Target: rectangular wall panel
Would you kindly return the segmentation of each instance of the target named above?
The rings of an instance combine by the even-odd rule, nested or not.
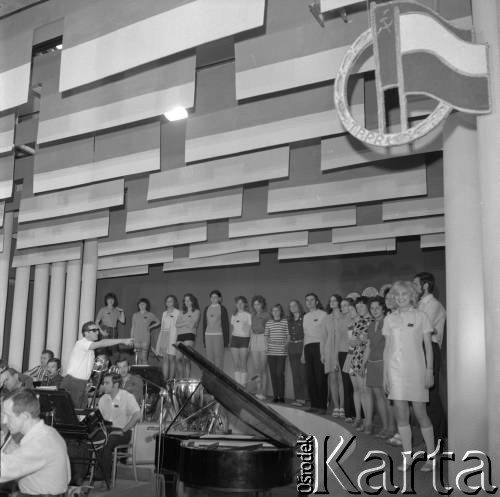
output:
[[[147,199],[151,200],[207,191],[274,179],[286,178],[289,173],[289,146],[274,149],[236,156],[173,169],[150,175]]]
[[[305,115],[263,124],[186,140],[185,158],[187,163],[217,157],[239,153],[250,150],[275,146],[334,134],[345,133],[345,130],[340,122],[336,111],[333,109],[328,111]],[[352,112],[359,117],[364,113],[364,105],[359,104],[352,107]]]
[[[343,46],[322,51],[312,54],[281,61],[242,71],[236,73],[236,95],[239,100],[321,82],[331,80],[335,78],[348,46]],[[357,69],[356,73],[368,72],[374,69],[374,58],[370,58]]]
[[[278,251],[278,260],[295,259],[310,258],[345,255],[362,253],[379,252],[387,252],[396,250],[396,243],[393,237],[388,239],[384,239],[361,241],[346,243],[332,243],[328,242],[311,244],[306,247],[294,248],[283,248]]]
[[[249,250],[268,249],[273,249],[283,247],[305,246],[308,242],[308,231],[268,235],[256,237],[242,238],[218,242],[194,244],[190,245],[189,254],[189,258],[199,258],[245,251]]]
[[[0,199],[7,199],[11,197],[13,192],[13,186],[14,164],[14,154],[10,154],[8,155],[0,157]]]
[[[288,216],[272,217],[246,221],[231,220],[229,223],[229,238],[260,235],[271,233],[277,233],[326,228],[354,225],[356,224],[356,208],[352,207],[307,214],[300,214]]]
[[[30,62],[0,73],[0,94],[3,98],[0,98],[0,112],[23,104],[28,101],[30,76],[31,74],[31,62]]]
[[[193,223],[203,221],[241,216],[242,208],[242,192],[233,194],[213,198],[180,202],[173,204],[134,211],[127,212],[126,229],[127,232],[142,230],[164,226],[170,226],[178,224]]]
[[[417,148],[411,145],[398,147],[392,147],[388,149],[379,148],[375,150],[366,146],[361,142],[347,133],[346,135],[339,136],[322,140],[321,145],[321,171],[327,171],[357,165],[369,162],[374,162],[397,157],[413,155],[442,150],[442,139],[441,135],[426,146]]]
[[[124,267],[129,267],[147,264],[155,264],[169,262],[173,260],[173,248],[159,248],[161,249],[156,249],[131,253],[102,257],[98,258],[98,270],[110,269]]]
[[[12,113],[0,118],[0,154],[6,153],[11,151],[14,144],[15,115],[16,114]],[[2,95],[1,90],[0,95]]]
[[[444,216],[437,216],[435,217],[421,218],[409,220],[387,222],[374,225],[359,226],[343,228],[334,228],[332,231],[332,243],[349,242],[394,237],[412,236],[419,235],[444,232]]]
[[[98,210],[110,207],[122,205],[124,200],[124,179],[113,181],[77,188],[21,199],[19,213],[19,223],[39,220]]]
[[[426,170],[424,166],[410,170],[394,172],[371,177],[335,181],[309,185],[276,189],[270,189],[268,193],[268,212],[281,212],[366,202],[378,200],[424,195],[427,193],[426,180]]]
[[[445,233],[435,233],[433,234],[421,235],[420,247],[423,249],[428,248],[445,247]]]
[[[387,221],[397,219],[431,216],[444,214],[444,197],[433,197],[431,198],[425,197],[423,198],[409,199],[383,202],[382,207],[382,217],[383,221]]]
[[[66,245],[53,248],[17,250],[13,258],[12,267],[21,267],[29,265],[48,264],[55,262],[74,260],[81,258],[82,250],[82,243]]]
[[[149,266],[145,265],[140,265],[142,266],[138,266],[121,268],[102,270],[97,271],[97,279],[103,279],[119,277],[138,275],[149,274]]]
[[[266,0],[233,0],[229,1],[197,0],[187,4],[150,17],[64,50],[62,54],[60,85],[60,92],[89,83],[143,64],[222,38],[263,25]],[[143,39],[142,43],[136,42]]]
[[[129,252],[133,252],[152,249],[162,247],[166,247],[204,241],[207,239],[207,225],[202,226],[183,228],[161,232],[149,235],[145,233],[138,236],[133,236],[118,240],[113,240],[109,241],[103,240],[99,241],[98,246],[98,253],[99,257]]]
[[[254,250],[252,251],[245,251],[232,254],[219,255],[210,257],[196,258],[184,258],[176,259],[172,262],[163,265],[163,272],[200,268],[215,267],[259,263],[259,250]]]
[[[96,211],[98,212],[88,214],[73,216],[66,218],[54,220],[47,220],[24,224],[19,226],[17,237],[17,248],[19,249],[57,244],[96,238],[107,236],[109,227],[109,212]]]
[[[353,5],[360,4],[364,3],[364,0],[320,0],[320,9],[322,13],[337,9],[347,7]]]

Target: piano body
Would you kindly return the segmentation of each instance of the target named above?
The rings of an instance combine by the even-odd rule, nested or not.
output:
[[[181,431],[177,422],[162,423],[162,429],[156,443],[156,471],[177,481],[177,493],[167,493],[167,495],[191,495],[186,489],[201,489],[213,492],[218,495],[230,492],[249,493],[269,492],[274,488],[290,485],[294,482],[298,464],[295,454],[296,445],[303,432],[289,422],[264,403],[254,397],[221,370],[192,348],[179,343],[178,349],[201,368],[202,374],[199,384],[224,408],[230,420],[230,429],[225,433],[215,433],[199,431]]]

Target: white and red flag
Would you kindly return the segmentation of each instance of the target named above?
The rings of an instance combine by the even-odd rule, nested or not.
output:
[[[374,45],[379,93],[391,88],[398,87],[400,97],[413,94],[423,94],[447,103],[458,110],[474,114],[490,112],[490,101],[488,67],[488,50],[486,45],[472,42],[471,31],[458,28],[432,10],[413,1],[405,0],[372,5],[370,14]]]

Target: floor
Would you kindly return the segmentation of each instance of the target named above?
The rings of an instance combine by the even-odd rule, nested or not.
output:
[[[374,437],[354,431],[350,425],[336,419],[335,421],[349,430],[356,438],[356,447],[354,453],[341,466],[355,486],[359,475],[362,471],[381,465],[379,458],[371,463],[363,460],[370,451],[381,451],[387,454],[397,464],[401,457],[400,449],[393,447]],[[119,479],[115,488],[109,491],[99,490],[91,490],[90,496],[117,497],[138,497],[154,496],[154,490],[151,473],[147,471],[140,472],[139,476],[140,482],[134,482],[131,473],[126,470],[119,470]],[[416,495],[420,497],[428,497],[436,495],[433,485],[433,473],[423,473],[419,470],[420,466],[417,464],[414,474],[413,487]],[[346,488],[342,487],[333,474],[327,470],[326,488],[317,490],[323,495],[333,495],[340,497],[352,495],[353,487],[349,493],[347,479],[343,480]],[[393,476],[387,479],[385,487],[392,484],[398,487],[401,494],[404,487],[404,475],[394,469]],[[299,495],[295,485],[287,487],[272,490],[272,497],[286,497]],[[198,492],[186,493],[191,497],[212,497],[218,495],[222,497],[243,496],[243,494],[225,494],[221,492],[214,493]],[[369,482],[372,488],[382,483],[382,476],[378,475]],[[395,494],[383,489],[378,495],[387,496]],[[407,491],[410,484],[409,473],[407,473]],[[173,493],[167,493],[164,497],[174,497]],[[330,416],[323,416],[328,419],[333,420]]]

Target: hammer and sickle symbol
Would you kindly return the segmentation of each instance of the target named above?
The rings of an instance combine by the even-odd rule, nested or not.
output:
[[[385,15],[379,19],[378,23],[377,34],[379,34],[383,31],[391,31],[394,22],[392,18],[388,15],[390,11],[391,10],[387,9],[382,13],[385,14]]]

